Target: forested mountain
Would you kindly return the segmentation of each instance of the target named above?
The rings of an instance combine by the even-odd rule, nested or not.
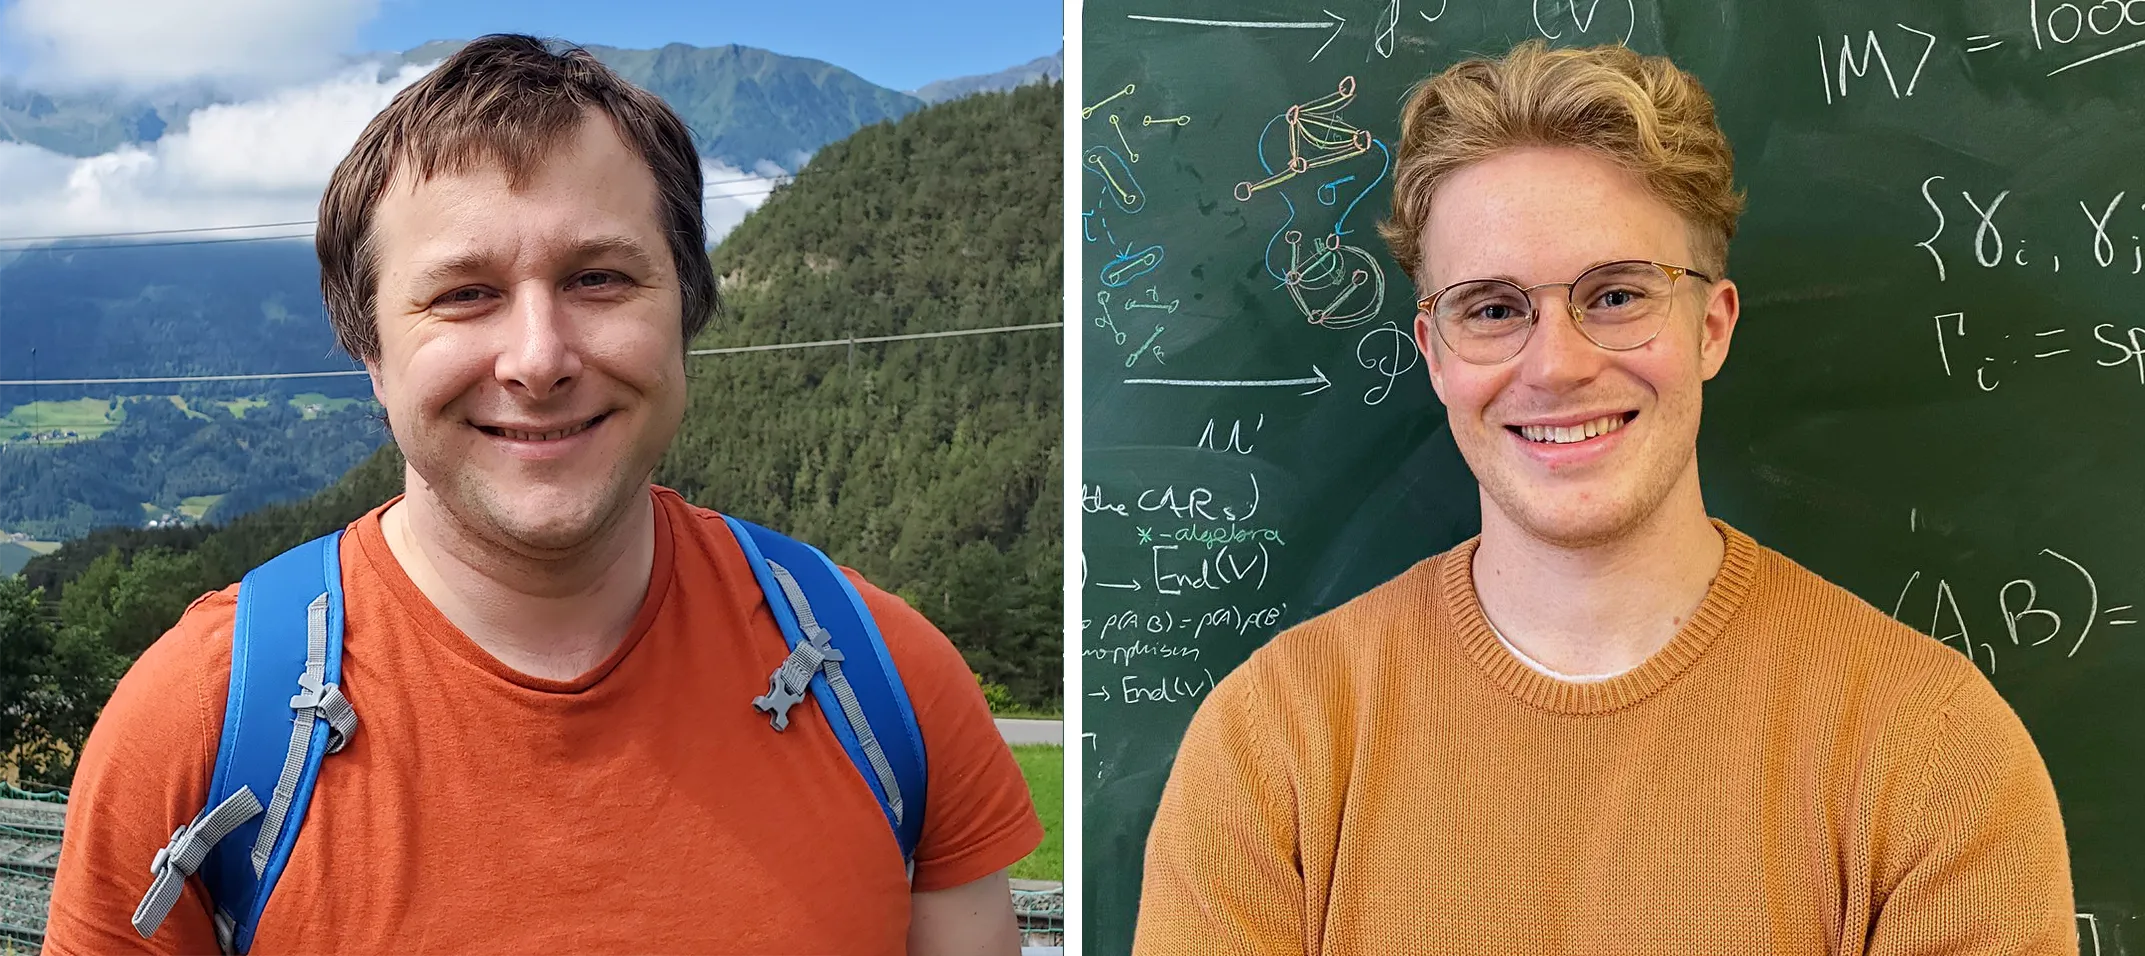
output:
[[[1059,697],[1063,513],[1060,498],[1062,361],[1059,329],[689,358],[690,402],[683,427],[655,478],[698,503],[772,526],[813,542],[919,608],[955,641],[979,675],[1029,706],[1056,707]],[[974,96],[927,109],[829,146],[713,252],[726,306],[695,347],[772,344],[1055,322],[1062,293],[1060,85]],[[392,446],[381,449],[319,496],[255,511],[216,529],[102,531],[31,561],[20,578],[0,579],[0,671],[34,677],[0,730],[0,756],[30,741],[17,755],[28,776],[60,782],[71,772],[71,753],[125,662],[164,630],[197,594],[224,586],[284,548],[341,526],[400,490],[402,461]],[[32,585],[44,589],[45,613],[21,612]]]
[[[14,442],[0,445],[0,527],[50,541],[76,538],[100,527],[141,524],[148,516],[143,505],[174,514],[189,503],[207,509],[196,517],[213,522],[329,484],[372,451],[387,435],[367,405],[311,415],[278,394],[257,405],[242,405],[244,418],[215,401],[188,401],[185,408],[166,398],[138,398],[122,404],[123,420],[100,438],[49,445]]]
[[[261,242],[38,248],[0,263],[0,380],[103,378],[314,371],[357,368],[355,361],[338,352],[321,303],[318,262],[310,240]],[[178,385],[151,383],[96,387],[0,386],[0,415],[17,403],[93,396],[181,393]],[[369,396],[370,385],[363,377],[304,379],[302,390],[352,397]],[[252,381],[198,394],[236,395],[259,391],[261,384]]]
[[[712,356],[692,364],[692,412],[657,477],[691,499],[802,536],[907,598],[961,642],[973,666],[1026,700],[1054,699],[1060,679],[1062,354],[1056,329],[836,348]],[[1057,321],[1062,303],[1061,84],[954,100],[832,145],[732,233],[712,257],[724,283],[725,311],[696,345],[710,347],[972,329]]]

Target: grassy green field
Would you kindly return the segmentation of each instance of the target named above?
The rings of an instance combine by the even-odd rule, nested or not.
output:
[[[17,406],[0,418],[0,442],[10,441],[20,432],[34,430],[40,433],[74,431],[76,436],[62,441],[81,440],[98,437],[117,425],[123,418],[123,412],[115,410],[112,401],[105,399],[84,398],[64,401],[43,401]]]
[[[17,434],[29,431],[41,433],[74,431],[75,435],[46,441],[78,441],[101,437],[124,420],[124,402],[152,396],[126,396],[118,399],[81,398],[62,401],[40,401],[15,407],[0,419],[0,443],[14,441]],[[320,392],[306,392],[290,398],[287,402],[308,420],[370,402],[366,398],[331,398]],[[249,410],[267,406],[267,400],[256,396],[232,400],[205,400],[221,406],[237,418],[243,418]],[[210,417],[180,396],[162,396],[191,418],[204,419]]]
[[[1063,747],[1051,745],[1022,745],[1011,748],[1026,780],[1045,831],[1045,840],[1035,851],[1012,868],[1011,877],[1016,879],[1063,880]]]
[[[254,408],[266,407],[268,402],[263,399],[250,397],[234,400],[216,402],[230,412],[234,418],[243,419],[247,411]]]
[[[310,419],[316,417],[320,414],[336,412],[353,406],[367,403],[366,399],[350,398],[329,398],[325,394],[316,392],[299,393],[290,399],[289,403],[303,412],[305,418]]]
[[[182,515],[195,520],[201,519],[209,509],[215,505],[224,495],[214,495],[192,496],[183,499],[178,510]]]

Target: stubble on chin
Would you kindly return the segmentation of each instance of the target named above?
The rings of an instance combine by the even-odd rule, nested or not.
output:
[[[1546,489],[1511,473],[1519,464],[1508,470],[1475,468],[1476,457],[1466,455],[1463,447],[1463,457],[1468,460],[1488,505],[1497,509],[1506,522],[1533,539],[1566,550],[1583,550],[1621,540],[1645,523],[1667,501],[1688,458],[1639,464],[1644,473],[1609,482],[1590,482],[1591,500],[1578,500],[1569,492]]]
[[[541,492],[521,493],[496,485],[481,475],[467,473],[457,476],[452,497],[442,496],[440,502],[465,528],[499,546],[530,556],[573,552],[598,539],[627,513],[645,481],[635,482],[615,468],[605,472],[592,487],[579,494],[556,497],[549,488]]]

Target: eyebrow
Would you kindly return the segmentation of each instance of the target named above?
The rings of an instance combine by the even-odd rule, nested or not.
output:
[[[600,235],[576,242],[566,248],[563,258],[569,261],[582,262],[608,256],[616,256],[641,269],[652,272],[656,270],[660,261],[639,242],[621,235]],[[412,275],[409,285],[418,289],[428,288],[455,277],[482,270],[493,261],[492,255],[481,252],[463,252],[446,257],[422,268]]]
[[[1455,281],[1440,288],[1445,288],[1465,282],[1471,282],[1486,279],[1501,280],[1523,288],[1528,285],[1514,275],[1507,273],[1499,273],[1490,275],[1480,275]],[[1585,267],[1578,273],[1574,274],[1574,278],[1587,272],[1605,265],[1622,262],[1648,261],[1624,258],[1626,259],[1605,259],[1597,261]]]

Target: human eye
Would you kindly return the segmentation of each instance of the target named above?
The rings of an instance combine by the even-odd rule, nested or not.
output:
[[[1497,302],[1480,303],[1472,309],[1468,317],[1472,321],[1490,324],[1506,322],[1519,317],[1520,311],[1509,303]]]
[[[576,275],[569,283],[570,287],[576,290],[594,292],[610,292],[624,289],[631,281],[621,274],[606,270],[592,270]]]
[[[432,301],[431,308],[435,311],[455,314],[471,312],[484,306],[493,295],[492,291],[480,286],[464,286],[445,293]]]
[[[1527,305],[1507,289],[1484,292],[1470,296],[1462,303],[1461,318],[1465,325],[1478,330],[1496,330],[1524,324],[1529,317]]]

